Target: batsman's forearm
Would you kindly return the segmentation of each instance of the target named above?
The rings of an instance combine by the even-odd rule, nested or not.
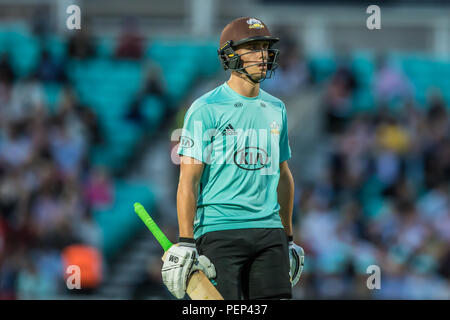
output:
[[[195,184],[187,183],[180,183],[178,187],[177,196],[177,210],[179,229],[179,237],[193,238],[193,226],[197,205],[197,187]]]
[[[293,234],[292,223],[292,217],[294,197],[294,181],[291,173],[292,172],[288,171],[280,176],[277,192],[278,196],[278,202],[280,206],[279,214],[286,233],[289,236]]]

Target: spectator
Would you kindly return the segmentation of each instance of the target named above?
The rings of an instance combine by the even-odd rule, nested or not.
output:
[[[413,92],[413,88],[408,78],[395,66],[393,62],[388,60],[387,57],[380,57],[378,60],[376,74],[375,73],[374,90],[375,96],[377,103],[381,105],[385,104],[389,106],[394,106],[400,102],[411,99]]]
[[[16,120],[21,120],[31,118],[37,116],[42,116],[42,114],[46,113],[46,98],[43,87],[36,74],[32,74],[21,81],[20,79],[13,87],[11,94],[11,98],[8,109],[6,111],[9,118]]]
[[[72,175],[77,175],[81,169],[82,160],[86,151],[86,142],[83,137],[76,134],[76,131],[68,131],[70,130],[67,126],[64,117],[59,116],[54,121],[51,129],[49,138],[50,148],[52,155],[63,174]]]
[[[95,210],[107,208],[111,206],[114,200],[114,191],[112,183],[109,179],[106,169],[101,167],[94,167],[91,172],[84,186],[84,195],[86,202],[90,208]]]
[[[5,124],[9,115],[10,106],[12,98],[12,90],[15,79],[15,76],[8,53],[3,53],[0,57],[0,130]]]
[[[53,58],[47,50],[42,50],[41,56],[39,64],[37,68],[37,76],[41,82],[64,82],[65,78],[63,65],[59,63]]]
[[[281,96],[287,98],[299,94],[306,84],[309,78],[309,71],[298,44],[293,41],[288,39],[287,43],[280,51],[280,65],[275,71],[271,79],[262,83],[263,88],[272,94]]]
[[[346,65],[341,65],[331,79],[326,90],[323,102],[326,118],[326,127],[328,132],[332,134],[340,134],[346,126],[351,116],[352,100],[352,96],[356,88],[356,80],[352,71]]]
[[[127,120],[135,123],[141,126],[145,129],[149,121],[149,114],[157,114],[162,113],[169,117],[169,100],[166,93],[166,90],[161,78],[161,71],[159,67],[152,63],[149,63],[145,69],[145,77],[141,89],[131,104],[129,110],[125,116]],[[149,108],[160,108],[163,110],[149,110]],[[160,103],[151,103],[157,101]],[[165,120],[160,122],[165,123]]]
[[[117,58],[142,59],[144,46],[143,45],[143,38],[139,31],[138,25],[137,21],[133,18],[127,18],[124,22],[122,32],[119,38],[118,45],[116,49],[116,54],[115,54]]]
[[[11,64],[8,53],[2,53],[0,59],[0,83],[4,83],[6,85],[11,86],[15,80],[15,75],[12,67]]]
[[[53,299],[55,292],[55,288],[52,286],[53,282],[49,281],[36,264],[31,255],[26,255],[24,258],[23,265],[18,274],[16,287],[17,293],[17,298],[23,300]]]
[[[75,224],[76,235],[79,240],[79,242],[98,249],[98,250],[102,251],[103,247],[103,236],[102,231],[100,227],[94,218],[93,213],[93,209],[86,206],[83,210],[83,213],[81,217]]]
[[[26,121],[16,121],[18,122],[11,123],[7,129],[7,132],[3,142],[0,146],[0,161],[2,161],[8,166],[12,168],[17,168],[26,164],[30,162],[32,155],[32,141],[28,131],[26,133]]]
[[[81,30],[76,30],[69,39],[68,44],[68,54],[70,58],[74,58],[82,60],[85,59],[92,58],[95,54],[94,42],[90,34],[84,26]]]

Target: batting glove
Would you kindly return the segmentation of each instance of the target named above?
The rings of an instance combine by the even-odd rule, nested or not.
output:
[[[186,291],[188,279],[193,272],[199,270],[203,271],[209,279],[216,277],[216,272],[214,266],[207,257],[203,255],[199,256],[196,249],[195,244],[192,239],[192,242],[180,242],[174,245],[166,251],[166,257],[162,269],[162,276],[163,282],[171,293],[177,298],[180,299],[184,298]]]
[[[304,252],[303,248],[297,245],[293,242],[292,237],[289,237],[289,247],[290,269],[290,279],[292,286],[292,287],[296,285],[300,278],[303,269],[304,263]]]

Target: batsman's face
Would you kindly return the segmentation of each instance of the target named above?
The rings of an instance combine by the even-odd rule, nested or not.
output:
[[[249,75],[256,79],[260,79],[266,76],[267,69],[268,55],[269,42],[265,41],[254,41],[240,46],[235,50],[237,54],[239,54],[241,59],[243,63],[243,66]]]

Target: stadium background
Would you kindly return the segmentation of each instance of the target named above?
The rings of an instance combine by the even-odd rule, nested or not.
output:
[[[448,1],[383,1],[381,8],[382,30],[366,29],[368,1],[310,1],[108,0],[71,1],[1,0],[0,5],[0,299],[172,299],[160,280],[161,250],[132,210],[135,200],[145,205],[172,240],[177,238],[175,195],[178,174],[174,130],[181,127],[184,113],[195,98],[225,81],[229,75],[221,70],[216,53],[218,35],[227,22],[239,16],[257,16],[267,23],[280,38],[281,65],[273,78],[264,82],[262,88],[286,101],[292,157],[289,162],[296,184],[294,216],[295,240],[306,249],[306,266],[299,284],[294,290],[294,299],[450,299],[450,140],[449,136],[450,70],[450,7]],[[67,261],[79,261],[85,277],[82,290],[68,290],[65,279]],[[66,8],[73,3],[81,6],[81,31],[66,29]],[[381,289],[369,290],[366,285],[370,264],[381,268]]]

